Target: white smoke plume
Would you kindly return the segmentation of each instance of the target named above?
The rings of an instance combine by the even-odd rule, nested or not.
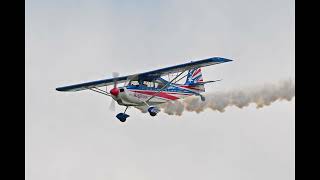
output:
[[[285,100],[290,101],[295,95],[295,85],[294,80],[290,79],[286,80],[282,80],[277,83],[272,83],[266,84],[259,86],[246,88],[242,89],[238,89],[227,91],[209,93],[205,95],[206,100],[201,102],[200,97],[191,96],[185,99],[169,102],[160,106],[163,112],[170,115],[176,115],[180,116],[184,111],[195,112],[199,113],[207,109],[216,110],[214,111],[224,112],[227,107],[231,106],[235,106],[241,109],[253,103],[256,104],[256,108],[260,108],[271,105],[274,102],[278,100]]]

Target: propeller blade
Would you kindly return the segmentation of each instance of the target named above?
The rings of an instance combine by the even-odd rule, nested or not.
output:
[[[109,106],[109,110],[111,111],[115,111],[115,101],[112,99]]]
[[[117,72],[113,72],[112,74],[113,78],[115,78],[119,77],[119,73]],[[117,80],[114,80],[114,88],[118,87],[117,86]]]
[[[114,77],[119,77],[119,72],[113,72],[112,75]]]

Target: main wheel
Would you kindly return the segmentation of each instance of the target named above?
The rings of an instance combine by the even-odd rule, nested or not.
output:
[[[152,112],[148,113],[152,116],[156,116],[158,114],[153,112]]]
[[[152,116],[156,116],[157,114],[160,110],[158,108],[154,107],[150,107],[148,110],[149,114]]]
[[[126,121],[126,117],[127,118],[130,116],[124,113],[120,113],[115,116],[122,122],[125,122]]]
[[[125,118],[121,118],[119,119],[121,122],[125,122],[127,120]]]

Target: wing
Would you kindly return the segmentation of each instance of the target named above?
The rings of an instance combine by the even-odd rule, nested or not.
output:
[[[99,87],[111,85],[114,83],[114,80],[117,80],[117,83],[122,83],[126,81],[127,81],[129,76],[124,76],[120,77],[114,78],[100,80],[94,81],[78,84],[68,86],[60,87],[56,88],[57,91],[77,91],[84,90],[96,87]]]
[[[77,91],[89,89],[95,87],[100,87],[109,85],[113,84],[113,80],[117,80],[118,84],[129,80],[136,80],[140,79],[149,80],[151,81],[162,76],[174,73],[176,73],[184,71],[191,69],[196,68],[213,65],[227,62],[232,61],[232,60],[219,57],[212,57],[214,58],[210,58],[191,62],[173,66],[160,69],[143,73],[140,73],[128,76],[124,76],[115,78],[106,79],[95,81],[78,84],[67,86],[56,88],[57,91]]]
[[[152,80],[168,74],[176,73],[184,71],[191,69],[208,66],[218,64],[232,61],[232,60],[224,58],[218,57],[214,57],[210,58],[196,61],[191,61],[191,62],[173,66],[160,69],[143,73],[137,75],[135,76],[139,79],[140,78],[148,80]]]

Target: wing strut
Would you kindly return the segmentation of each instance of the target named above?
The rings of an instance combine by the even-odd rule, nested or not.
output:
[[[154,95],[145,101],[146,102],[148,102],[149,101],[153,98],[158,94],[167,88],[168,85],[170,84],[176,79],[183,74],[186,70],[182,70],[184,71],[180,71],[182,72],[180,73],[174,78],[169,82],[166,84],[154,94],[152,94]]]
[[[108,93],[108,92],[95,87],[91,88],[86,88],[88,89],[101,94],[106,95],[111,97],[110,93]]]
[[[182,79],[186,77],[188,74],[185,75],[177,80],[172,84],[174,84],[178,82]]]

